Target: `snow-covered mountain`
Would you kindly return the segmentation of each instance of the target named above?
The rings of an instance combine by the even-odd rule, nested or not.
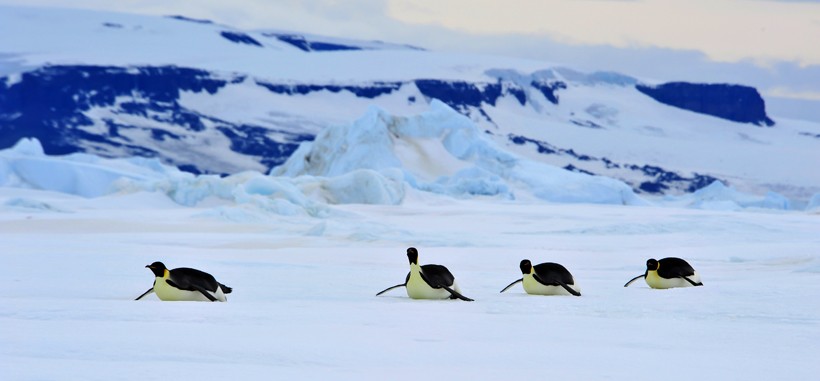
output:
[[[153,17],[86,11],[4,7],[0,13],[0,35],[14,37],[0,39],[0,148],[8,148],[27,136],[39,139],[47,154],[90,153],[106,157],[152,157],[190,172],[230,174],[250,170],[267,172],[292,160],[273,173],[296,174],[293,163],[311,156],[307,147],[300,151],[307,156],[294,156],[300,143],[312,141],[330,126],[370,127],[383,122],[373,104],[392,118],[452,118],[457,111],[501,152],[533,162],[622,180],[638,193],[665,194],[692,192],[719,179],[744,192],[763,194],[772,190],[803,203],[820,190],[820,172],[815,169],[820,155],[820,125],[767,115],[764,101],[754,88],[732,84],[665,83],[606,72],[582,73],[550,63],[500,57],[451,54],[374,41],[358,41],[278,31],[247,31],[181,16]],[[431,186],[477,175],[445,164],[456,159],[435,157],[442,165],[436,172],[444,178],[409,179]],[[536,188],[543,185],[542,170],[515,169],[515,178]],[[405,176],[413,173],[402,153],[403,140],[391,148]],[[363,163],[347,172],[369,167]]]

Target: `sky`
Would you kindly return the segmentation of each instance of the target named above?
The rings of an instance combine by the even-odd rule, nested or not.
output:
[[[502,2],[491,0],[364,0],[350,1],[328,0],[142,0],[0,0],[0,4],[14,4],[93,9],[159,15],[177,14],[211,20],[244,29],[277,29],[308,33],[411,44],[429,49],[531,58],[568,66],[581,70],[611,70],[649,79],[739,83],[755,86],[778,107],[790,107],[792,112],[805,112],[806,101],[820,102],[820,31],[820,0],[509,0]]]

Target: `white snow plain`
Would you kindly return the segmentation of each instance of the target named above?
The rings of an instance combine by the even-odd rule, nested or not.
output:
[[[613,180],[604,188],[591,176],[575,174],[555,178],[590,198],[550,200],[538,197],[536,182],[517,181],[512,170],[472,178],[506,184],[511,194],[484,195],[471,192],[440,192],[416,185],[486,164],[481,155],[457,155],[477,147],[503,154],[480,135],[472,146],[447,145],[447,130],[423,139],[426,128],[410,119],[396,119],[382,154],[364,158],[378,163],[393,154],[395,166],[363,167],[354,151],[349,157],[336,152],[360,144],[343,125],[293,154],[324,146],[345,171],[271,176],[248,171],[223,178],[187,174],[148,159],[105,159],[90,155],[46,156],[36,141],[26,140],[0,154],[0,233],[4,269],[0,285],[0,380],[157,380],[171,377],[248,380],[261,379],[413,380],[423,378],[495,380],[525,378],[644,380],[813,379],[820,370],[816,358],[820,345],[820,215],[814,200],[806,210],[790,210],[782,197],[745,195],[717,183],[691,196],[630,203],[600,203],[600,197],[623,184]],[[159,259],[170,267],[198,267],[234,289],[227,303],[162,303],[154,295],[138,302],[132,300],[151,286],[154,277],[144,266]],[[408,269],[405,249],[417,246],[421,262],[444,264],[454,273],[464,294],[476,302],[410,300],[400,288],[377,298],[374,293],[403,281]],[[501,295],[499,290],[520,276],[519,261],[560,262],[572,272],[584,296],[528,296],[519,285]],[[644,271],[646,258],[684,257],[700,272],[705,287],[653,291],[641,282],[624,289],[623,283]],[[434,152],[441,166],[421,165],[423,152]],[[377,109],[352,125],[362,127],[366,118],[386,118]],[[554,173],[545,165],[530,176]],[[527,161],[507,152],[513,164]]]
[[[276,214],[253,205],[228,202],[180,207],[161,192],[140,192],[85,198],[53,192],[5,187],[0,190],[0,239],[3,243],[3,274],[0,278],[0,379],[6,380],[161,380],[173,375],[190,379],[285,379],[414,380],[423,375],[446,379],[508,379],[536,377],[574,379],[682,380],[728,380],[812,379],[820,369],[815,359],[820,347],[820,215],[803,212],[730,211],[582,204],[523,203],[498,200],[458,200],[444,196],[417,193],[400,205],[329,205],[327,217]],[[160,259],[171,267],[194,267],[211,273],[234,290],[227,303],[160,302],[153,296],[138,302],[131,300],[150,287],[154,276],[143,266]],[[403,281],[408,269],[405,248],[419,247],[421,262],[447,265],[473,302],[410,300],[401,288],[376,298],[377,291]],[[500,288],[520,277],[518,261],[559,262],[571,271],[582,289],[583,297],[545,297],[525,295],[519,286],[499,295]],[[652,291],[642,281],[624,289],[624,282],[643,271],[646,258],[685,257],[702,275],[705,287]]]

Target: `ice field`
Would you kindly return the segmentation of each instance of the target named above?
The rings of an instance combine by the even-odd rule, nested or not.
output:
[[[190,207],[173,201],[165,190],[120,192],[89,198],[61,192],[7,186],[0,188],[0,225],[4,270],[0,283],[0,378],[7,380],[165,379],[171,375],[207,379],[417,379],[422,376],[452,379],[507,379],[533,377],[583,379],[813,379],[820,367],[814,359],[820,348],[820,234],[820,216],[816,212],[750,208],[731,210],[514,201],[492,198],[458,199],[408,188],[402,204],[321,204],[321,214],[287,213],[264,204],[209,197]],[[160,302],[154,295],[136,303],[133,299],[150,287],[154,277],[144,266],[159,259],[171,267],[192,267],[207,271],[234,290],[226,303]],[[421,263],[442,263],[453,272],[464,294],[476,302],[412,300],[400,288],[377,298],[374,293],[402,281],[408,270],[405,248],[418,247]],[[574,274],[584,296],[528,296],[519,285],[501,295],[498,290],[521,276],[518,261],[560,262]],[[653,291],[642,280],[625,289],[623,283],[644,271],[646,258],[669,256],[685,257],[701,274],[705,287]],[[67,160],[43,158],[46,167]]]

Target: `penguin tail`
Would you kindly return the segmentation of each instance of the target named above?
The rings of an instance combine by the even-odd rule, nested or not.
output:
[[[469,298],[463,295],[449,287],[442,285],[441,287],[448,291],[451,294],[450,299],[458,299],[466,301],[474,301],[474,299]]]
[[[219,284],[219,285],[222,290],[224,294],[229,294],[232,292],[232,288],[220,283]]]
[[[558,283],[569,293],[572,295],[577,296],[581,296],[581,294],[577,291],[565,283],[563,282]]]
[[[693,286],[703,286],[703,283],[701,282],[695,282],[688,278],[689,277],[683,276],[681,277]]]

